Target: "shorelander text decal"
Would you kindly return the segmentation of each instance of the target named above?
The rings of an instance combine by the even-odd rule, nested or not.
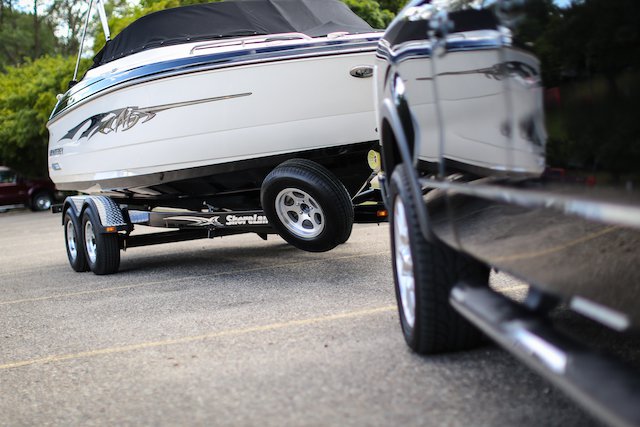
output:
[[[252,215],[244,216],[228,215],[226,218],[226,226],[249,225],[264,225],[268,224],[268,221],[266,217],[267,216],[254,214]]]
[[[164,218],[167,224],[190,227],[199,227],[218,228],[238,226],[257,225],[268,225],[268,220],[266,216],[262,214],[249,214],[245,215],[223,214],[224,215],[208,216],[173,216]]]

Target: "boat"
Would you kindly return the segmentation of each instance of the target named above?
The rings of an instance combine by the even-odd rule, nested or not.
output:
[[[371,174],[366,160],[368,151],[376,148],[378,139],[374,110],[372,76],[376,46],[381,35],[338,0],[233,0],[168,9],[143,16],[110,40],[102,0],[97,1],[108,42],[95,57],[92,68],[64,94],[60,95],[47,125],[50,134],[48,158],[49,175],[60,190],[107,196],[122,204],[198,209],[205,205],[231,209],[259,209],[261,183],[276,166],[292,158],[314,161],[334,174],[353,197]]]

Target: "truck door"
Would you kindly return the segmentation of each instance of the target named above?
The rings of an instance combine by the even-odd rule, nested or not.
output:
[[[24,204],[28,196],[28,189],[23,179],[18,176],[15,172],[9,169],[0,169],[0,205],[5,205]]]

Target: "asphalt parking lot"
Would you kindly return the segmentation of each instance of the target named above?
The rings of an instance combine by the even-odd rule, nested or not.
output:
[[[67,264],[59,215],[15,211],[0,215],[0,425],[127,425],[422,426],[587,426],[595,422],[550,385],[492,343],[474,351],[424,358],[409,352],[399,330],[392,285],[387,225],[357,225],[348,243],[328,253],[312,254],[294,249],[275,236],[265,242],[253,234],[132,249],[123,254],[120,274],[105,277],[73,272]],[[518,297],[527,287],[501,274],[492,276],[493,286]]]

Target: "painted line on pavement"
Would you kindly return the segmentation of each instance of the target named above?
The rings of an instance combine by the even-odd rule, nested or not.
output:
[[[30,302],[36,302],[71,297],[116,291],[126,289],[132,289],[188,280],[193,279],[202,279],[220,276],[246,273],[293,266],[324,262],[329,262],[374,256],[378,256],[389,253],[388,251],[329,258],[323,259],[309,260],[293,262],[241,270],[236,270],[203,275],[196,275],[186,276],[136,284],[82,291],[58,294],[40,297],[19,299],[6,301],[0,301],[0,306],[12,305]]]
[[[398,306],[392,305],[325,316],[258,326],[214,332],[206,334],[159,341],[146,342],[117,347],[113,347],[59,355],[55,355],[8,363],[0,365],[0,370],[5,370],[33,365],[96,357],[106,355],[131,352],[145,349],[184,344],[233,336],[244,335],[259,332],[266,332],[280,330],[292,327],[308,326],[320,323],[357,318],[395,311]]]

